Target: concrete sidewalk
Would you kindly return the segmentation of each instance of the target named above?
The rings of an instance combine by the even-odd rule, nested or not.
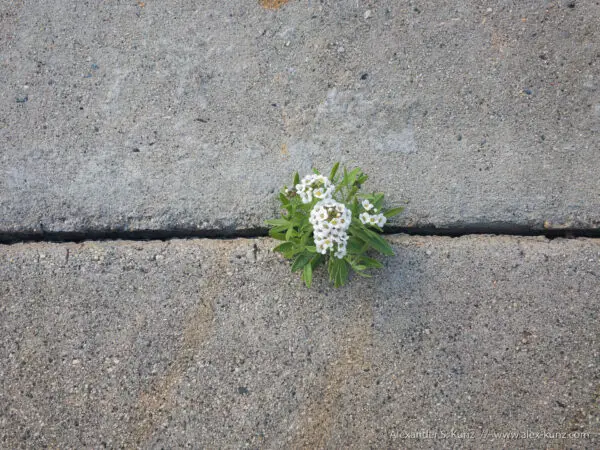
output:
[[[271,240],[176,240],[165,242],[111,242],[76,244],[22,244],[0,247],[0,441],[3,448],[118,448],[247,447],[254,448],[597,448],[599,427],[600,241],[587,239],[572,240],[478,236],[453,239],[397,236],[390,238],[397,254],[374,279],[354,279],[348,287],[334,291],[321,276],[308,291],[280,257],[271,253]],[[526,439],[504,439],[492,433],[529,433]],[[587,437],[551,439],[574,432],[592,433]]]
[[[543,230],[575,229],[594,237],[600,229],[600,5],[595,1],[507,2],[307,0],[83,2],[79,0],[0,0],[0,240],[61,236],[71,238],[253,234],[279,212],[275,193],[296,171],[327,170],[337,161],[362,168],[372,177],[365,189],[386,192],[389,206],[406,205],[406,211],[391,224],[419,231]],[[459,238],[391,236],[397,254],[374,279],[356,279],[346,288],[333,290],[321,275],[307,291],[266,239],[138,241],[0,245],[0,448],[181,448],[457,448],[600,448],[600,240],[475,236]]]
[[[184,1],[108,2],[0,0],[0,233],[84,232],[120,230],[216,230],[220,232],[253,229],[278,212],[273,193],[297,170],[307,172],[313,166],[327,171],[335,161],[361,166],[373,179],[367,187],[389,193],[390,204],[407,203],[406,213],[394,224],[412,227],[513,226],[538,229],[563,227],[593,229],[600,228],[600,132],[600,7],[596,1],[514,2],[281,1],[277,2]],[[280,9],[266,9],[266,4],[280,5]]]

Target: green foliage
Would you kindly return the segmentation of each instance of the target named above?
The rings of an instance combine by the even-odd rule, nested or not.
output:
[[[282,217],[265,221],[270,226],[269,235],[274,238],[283,242],[273,249],[292,261],[291,272],[300,271],[302,279],[307,287],[311,286],[314,271],[321,265],[327,265],[330,280],[336,288],[344,285],[349,278],[350,270],[361,276],[370,277],[369,270],[383,268],[383,264],[374,257],[375,252],[388,257],[395,254],[387,241],[379,234],[387,219],[400,214],[404,208],[383,209],[384,193],[363,194],[359,191],[368,177],[358,168],[348,171],[345,167],[340,171],[340,166],[337,162],[330,171],[328,179],[323,178],[317,170],[312,170],[320,178],[313,186],[318,189],[326,184],[332,185],[330,198],[344,205],[352,214],[350,225],[346,229],[347,239],[343,253],[335,257],[332,248],[328,251],[318,246],[310,219],[312,210],[321,199],[312,197],[308,199],[296,189],[305,179],[301,180],[298,173],[294,173],[293,184],[290,188],[284,187],[278,195],[282,210]],[[374,222],[367,221],[369,217],[378,219]]]

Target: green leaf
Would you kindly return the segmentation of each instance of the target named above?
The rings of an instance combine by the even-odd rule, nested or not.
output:
[[[350,236],[347,243],[347,252],[351,254],[360,254],[363,252],[363,248],[364,242],[356,236]]]
[[[360,208],[358,199],[355,196],[350,206],[349,207],[352,213],[353,218],[354,217],[358,217],[359,215],[359,210]]]
[[[284,253],[293,250],[294,246],[293,243],[289,242],[285,242],[275,247],[273,250],[275,252]]]
[[[297,243],[287,241],[277,246],[273,250],[274,252],[278,252],[288,259],[292,259],[296,255],[305,251],[305,249],[302,245],[298,245]]]
[[[360,255],[356,258],[350,257],[345,258],[350,264],[353,269],[357,272],[362,272],[367,269],[372,268],[381,268],[384,266],[380,262],[371,258],[364,256]]]
[[[287,228],[290,224],[290,222],[286,219],[281,218],[279,219],[274,219],[266,220],[265,222],[269,225],[273,226],[274,227],[283,227]]]
[[[353,186],[348,194],[346,198],[346,202],[350,202],[357,192],[358,191],[358,187],[357,186]]]
[[[311,287],[312,277],[312,265],[313,264],[309,263],[304,266],[303,273],[303,277],[302,277],[307,287],[309,288]]]
[[[356,274],[362,277],[369,278],[373,277],[371,275],[366,273],[362,271],[355,271]]]
[[[358,178],[358,179],[356,180],[359,185],[365,184],[364,183],[368,180],[368,176],[366,174],[362,173]]]
[[[322,254],[318,254],[314,256],[311,263],[313,268],[313,270],[317,267],[325,262],[325,258]]]
[[[368,256],[363,256],[359,259],[359,263],[367,268],[383,268],[384,266],[381,262],[375,259],[367,257]]]
[[[269,236],[270,236],[276,239],[285,241],[286,240],[285,235],[285,231],[288,229],[285,227],[276,227],[269,230]]]
[[[360,169],[357,168],[353,170],[348,174],[348,178],[347,182],[348,186],[352,186],[355,183],[356,179],[360,172]]]
[[[302,252],[304,253],[299,254],[294,261],[294,262],[291,269],[293,273],[294,272],[302,269],[306,266],[305,265],[309,263],[313,256],[313,254],[306,252]]]
[[[339,270],[338,268],[336,280],[337,286],[334,283],[334,287],[341,287],[347,282],[349,274],[349,271],[347,262],[343,259],[338,259],[339,263],[338,264]]]
[[[329,177],[329,180],[333,182],[335,176],[339,167],[340,163],[338,162],[337,161],[331,170]]]
[[[311,236],[312,229],[308,231],[304,225],[300,227],[299,234],[301,237],[300,242],[306,247],[310,240],[312,243]]]
[[[381,209],[383,204],[384,194],[382,193],[374,193],[373,196],[373,200],[372,202],[375,208],[376,208],[379,210]]]
[[[374,249],[386,256],[393,256],[394,254],[393,250],[387,241],[380,236],[376,233],[370,230],[364,228],[360,226],[351,226],[350,230],[352,234],[353,234],[367,243]]]
[[[282,193],[280,193],[279,196],[279,198],[281,202],[284,206],[289,205],[290,202],[288,198]]]
[[[349,273],[348,268],[348,264],[345,259],[339,259],[334,257],[329,259],[329,270],[330,280],[334,282],[334,287],[339,287],[343,286],[346,282],[348,278]]]
[[[388,210],[384,212],[384,216],[387,218],[390,218],[395,216],[401,213],[404,209],[404,207],[399,207],[397,208],[393,208]]]
[[[285,235],[286,240],[288,241],[292,239],[296,233],[293,227],[289,227]]]
[[[293,187],[295,188],[296,185],[300,183],[300,180],[298,172],[297,171],[294,175],[293,182]]]

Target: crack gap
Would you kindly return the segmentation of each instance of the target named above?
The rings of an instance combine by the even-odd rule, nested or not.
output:
[[[52,232],[43,230],[38,232],[0,232],[0,244],[9,244],[39,242],[53,242],[57,243],[112,240],[149,241],[156,240],[168,241],[172,239],[192,239],[196,238],[213,239],[257,238],[268,236],[268,228],[249,228],[230,230],[223,229],[201,230],[174,229],[170,230],[141,230],[131,231],[117,230],[66,232]],[[469,235],[478,235],[541,236],[551,239],[562,238],[571,239],[583,237],[594,238],[600,238],[600,228],[538,229],[525,226],[505,224],[497,225],[475,224],[471,225],[459,225],[440,228],[432,226],[410,227],[386,226],[383,235],[402,234],[421,236],[459,237]]]

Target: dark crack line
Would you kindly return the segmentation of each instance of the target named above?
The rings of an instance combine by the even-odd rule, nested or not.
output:
[[[204,230],[190,229],[152,230],[98,230],[75,232],[53,232],[49,231],[37,232],[0,232],[0,244],[9,245],[19,243],[42,242],[53,242],[57,243],[74,242],[116,240],[142,241],[201,238],[206,239],[221,239],[256,238],[268,236],[268,228],[250,228],[233,230],[221,229]],[[567,229],[536,229],[525,226],[505,224],[499,225],[492,225],[478,224],[476,225],[461,225],[442,228],[437,228],[432,226],[414,227],[408,227],[390,226],[385,228],[384,234],[403,234],[419,236],[459,237],[468,235],[519,236],[541,236],[549,239],[564,238],[570,239],[582,237],[595,238],[600,238],[600,228],[584,229],[575,228]]]

